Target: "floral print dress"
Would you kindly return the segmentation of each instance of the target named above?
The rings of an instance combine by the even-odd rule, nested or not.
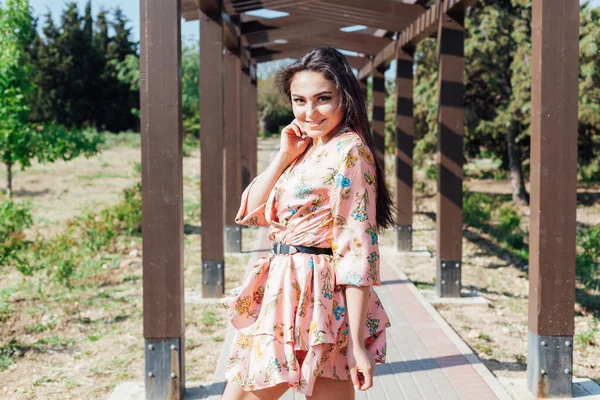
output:
[[[315,255],[303,253],[272,255],[257,260],[241,286],[232,290],[222,301],[236,330],[225,377],[248,391],[267,388],[284,382],[300,393],[311,396],[316,377],[350,380],[350,374],[346,359],[348,328],[346,309],[345,285],[370,286],[367,318],[364,325],[365,346],[379,364],[385,362],[386,352],[385,329],[390,326],[388,317],[372,286],[379,285],[379,253],[376,226],[376,186],[375,160],[368,147],[355,132],[345,132],[334,137],[301,162],[296,159],[277,180],[266,202],[254,210],[247,210],[248,195],[254,181],[244,191],[236,222],[242,225],[269,226],[269,240],[287,244],[314,247],[332,248],[333,255]]]

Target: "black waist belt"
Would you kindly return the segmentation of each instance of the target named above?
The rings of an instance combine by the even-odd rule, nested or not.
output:
[[[312,254],[324,254],[333,255],[332,249],[330,248],[309,247],[301,246],[287,245],[280,242],[275,241],[271,243],[271,252],[273,255],[286,254],[294,254],[298,252]]]

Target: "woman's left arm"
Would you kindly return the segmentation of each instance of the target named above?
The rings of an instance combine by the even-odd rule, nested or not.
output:
[[[343,153],[335,179],[336,189],[332,198],[333,221],[332,242],[336,279],[336,284],[345,286],[349,341],[347,356],[352,379],[356,389],[365,390],[371,387],[375,368],[375,361],[364,345],[370,290],[370,286],[379,284],[379,255],[376,214],[376,178],[375,159],[366,145],[354,142],[342,149]],[[364,381],[360,382],[359,371],[363,375]]]
[[[366,390],[372,387],[373,377],[375,369],[375,361],[364,345],[364,328],[367,312],[369,296],[369,286],[360,287],[346,286],[346,298],[347,312],[349,327],[349,334],[347,358],[352,380],[356,390]],[[362,383],[359,377],[359,372],[363,374],[364,380]]]

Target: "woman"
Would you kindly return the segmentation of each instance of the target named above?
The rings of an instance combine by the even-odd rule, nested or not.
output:
[[[280,150],[268,168],[253,180],[243,193],[241,207],[236,218],[237,224],[270,226],[271,255],[258,261],[241,286],[223,301],[232,323],[237,330],[230,356],[226,375],[230,383],[224,393],[223,399],[277,399],[291,388],[314,400],[354,399],[354,390],[366,390],[372,386],[375,363],[384,363],[386,354],[385,328],[390,326],[388,318],[372,286],[379,285],[378,231],[392,224],[391,196],[384,183],[383,172],[373,156],[373,145],[362,91],[345,57],[332,47],[315,47],[296,62],[282,69],[278,75],[278,84],[290,102],[296,119],[282,130]]]

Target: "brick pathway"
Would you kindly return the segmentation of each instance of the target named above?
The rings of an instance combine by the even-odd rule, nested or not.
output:
[[[375,288],[391,320],[392,326],[387,332],[388,346],[386,364],[377,365],[374,387],[365,392],[357,392],[356,400],[383,400],[387,399],[402,400],[464,400],[511,399],[496,378],[487,370],[453,330],[425,300],[414,286],[396,267],[395,254],[382,247],[381,262],[381,276],[382,286]],[[218,365],[210,399],[219,399],[218,392],[224,388],[224,373],[227,355],[225,349],[230,348],[234,328],[230,328],[223,347],[224,353]],[[297,400],[306,398],[290,390],[281,398],[287,400]],[[264,229],[258,234],[264,236],[260,242],[263,249],[269,248]]]

